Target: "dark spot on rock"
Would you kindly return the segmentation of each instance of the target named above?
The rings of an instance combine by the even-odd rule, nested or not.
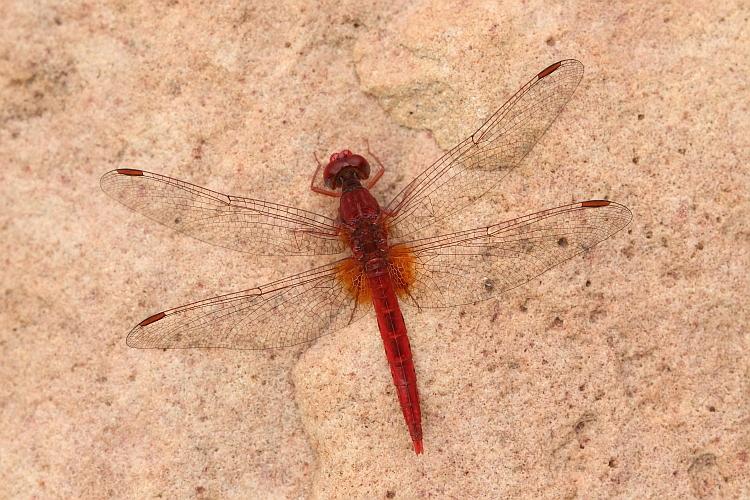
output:
[[[564,247],[568,246],[568,242],[567,238],[563,237],[561,238],[559,238],[557,242],[558,246],[563,247]]]
[[[717,462],[717,458],[714,454],[707,453],[699,456],[694,459],[687,471],[692,484],[694,495],[699,498],[720,497],[721,493],[722,483],[726,481],[722,476]]]
[[[606,310],[601,308],[596,308],[590,313],[589,318],[590,323],[594,323],[602,319],[606,318],[608,314]]]
[[[633,245],[629,245],[629,246],[621,250],[621,252],[625,257],[629,259],[633,257],[634,253],[634,249]]]

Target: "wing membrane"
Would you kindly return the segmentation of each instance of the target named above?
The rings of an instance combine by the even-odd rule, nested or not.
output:
[[[242,349],[261,349],[285,347],[307,342],[342,328],[359,319],[372,308],[371,304],[358,304],[335,275],[341,268],[339,261],[258,288],[216,297],[159,313],[143,321],[128,334],[127,343],[130,347],[143,348],[189,348],[204,347]]]
[[[419,307],[446,307],[483,301],[519,286],[601,242],[628,225],[632,218],[631,212],[623,205],[606,201],[590,201],[554,208],[495,225],[411,242],[406,244],[412,248],[416,261],[416,282],[404,302]]]
[[[554,64],[540,73],[524,86],[498,110],[471,136],[459,144],[419,175],[389,204],[386,212],[390,218],[391,237],[395,243],[404,241],[408,235],[414,237],[418,231],[454,213],[477,199],[495,186],[520,163],[559,114],[577,87],[583,75],[583,65],[577,60],[565,60]]]
[[[128,207],[154,220],[204,242],[238,251],[261,255],[310,255],[337,254],[347,250],[344,242],[338,237],[339,231],[336,221],[327,217],[295,208],[264,201],[222,194],[182,181],[150,172],[128,169],[118,169],[106,173],[101,179],[101,187],[108,195]]]

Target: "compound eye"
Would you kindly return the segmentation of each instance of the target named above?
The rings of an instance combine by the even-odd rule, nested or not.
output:
[[[323,176],[326,186],[330,189],[334,190],[340,187],[339,176],[344,169],[349,166],[345,160],[333,160],[325,167]]]
[[[358,179],[363,180],[369,178],[370,172],[370,166],[367,160],[363,157],[359,155],[353,154],[346,158],[346,160],[352,168],[356,169],[358,173]]]
[[[344,178],[354,177],[360,180],[364,180],[368,178],[370,173],[370,168],[369,164],[365,158],[359,155],[351,154],[349,150],[345,150],[340,153],[335,153],[331,156],[331,160],[326,166],[324,170],[323,176],[325,184],[329,189],[334,190],[341,187]]]

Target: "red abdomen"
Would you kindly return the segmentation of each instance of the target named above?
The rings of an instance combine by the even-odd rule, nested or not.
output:
[[[421,414],[416,375],[406,328],[394,288],[389,275],[387,262],[383,259],[374,259],[366,263],[366,273],[382,339],[404,417],[414,444],[415,453],[421,454],[423,450],[422,443]]]

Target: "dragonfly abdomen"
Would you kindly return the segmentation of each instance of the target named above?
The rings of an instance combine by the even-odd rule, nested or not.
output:
[[[419,454],[423,452],[422,440],[421,413],[416,374],[412,357],[412,353],[405,324],[394,288],[387,268],[388,264],[384,258],[373,258],[366,265],[368,282],[381,336],[404,417],[414,444],[415,453]]]

